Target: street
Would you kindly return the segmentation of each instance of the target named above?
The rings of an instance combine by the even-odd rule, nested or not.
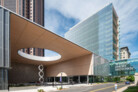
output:
[[[90,86],[86,86],[74,87],[67,89],[65,89],[57,92],[110,92],[114,91],[114,83],[104,83],[106,84],[101,84]],[[122,87],[127,86],[123,83],[118,83],[118,89]]]

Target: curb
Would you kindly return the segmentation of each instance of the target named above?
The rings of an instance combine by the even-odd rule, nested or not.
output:
[[[132,85],[128,85],[118,89],[116,92],[123,92],[125,90],[130,86],[134,86],[136,84],[130,84]],[[115,92],[116,91],[113,91],[111,92]]]

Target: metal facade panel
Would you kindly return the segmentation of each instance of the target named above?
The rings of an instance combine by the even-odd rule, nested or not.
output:
[[[0,67],[3,67],[4,66],[3,57],[3,10],[4,9],[0,8]]]
[[[9,68],[10,58],[10,47],[9,43],[10,41],[10,37],[9,22],[9,11],[6,10],[0,7],[0,90],[4,90],[8,88],[8,72],[7,68]]]

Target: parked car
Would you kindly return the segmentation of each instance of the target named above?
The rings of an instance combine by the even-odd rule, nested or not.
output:
[[[125,84],[130,84],[130,82],[128,81],[126,81]]]

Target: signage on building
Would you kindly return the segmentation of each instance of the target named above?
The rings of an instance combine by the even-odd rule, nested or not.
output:
[[[123,71],[127,70],[128,71],[133,70],[135,69],[131,66],[129,65],[131,64],[124,63],[122,64],[115,65],[115,71],[122,71],[123,69]]]

